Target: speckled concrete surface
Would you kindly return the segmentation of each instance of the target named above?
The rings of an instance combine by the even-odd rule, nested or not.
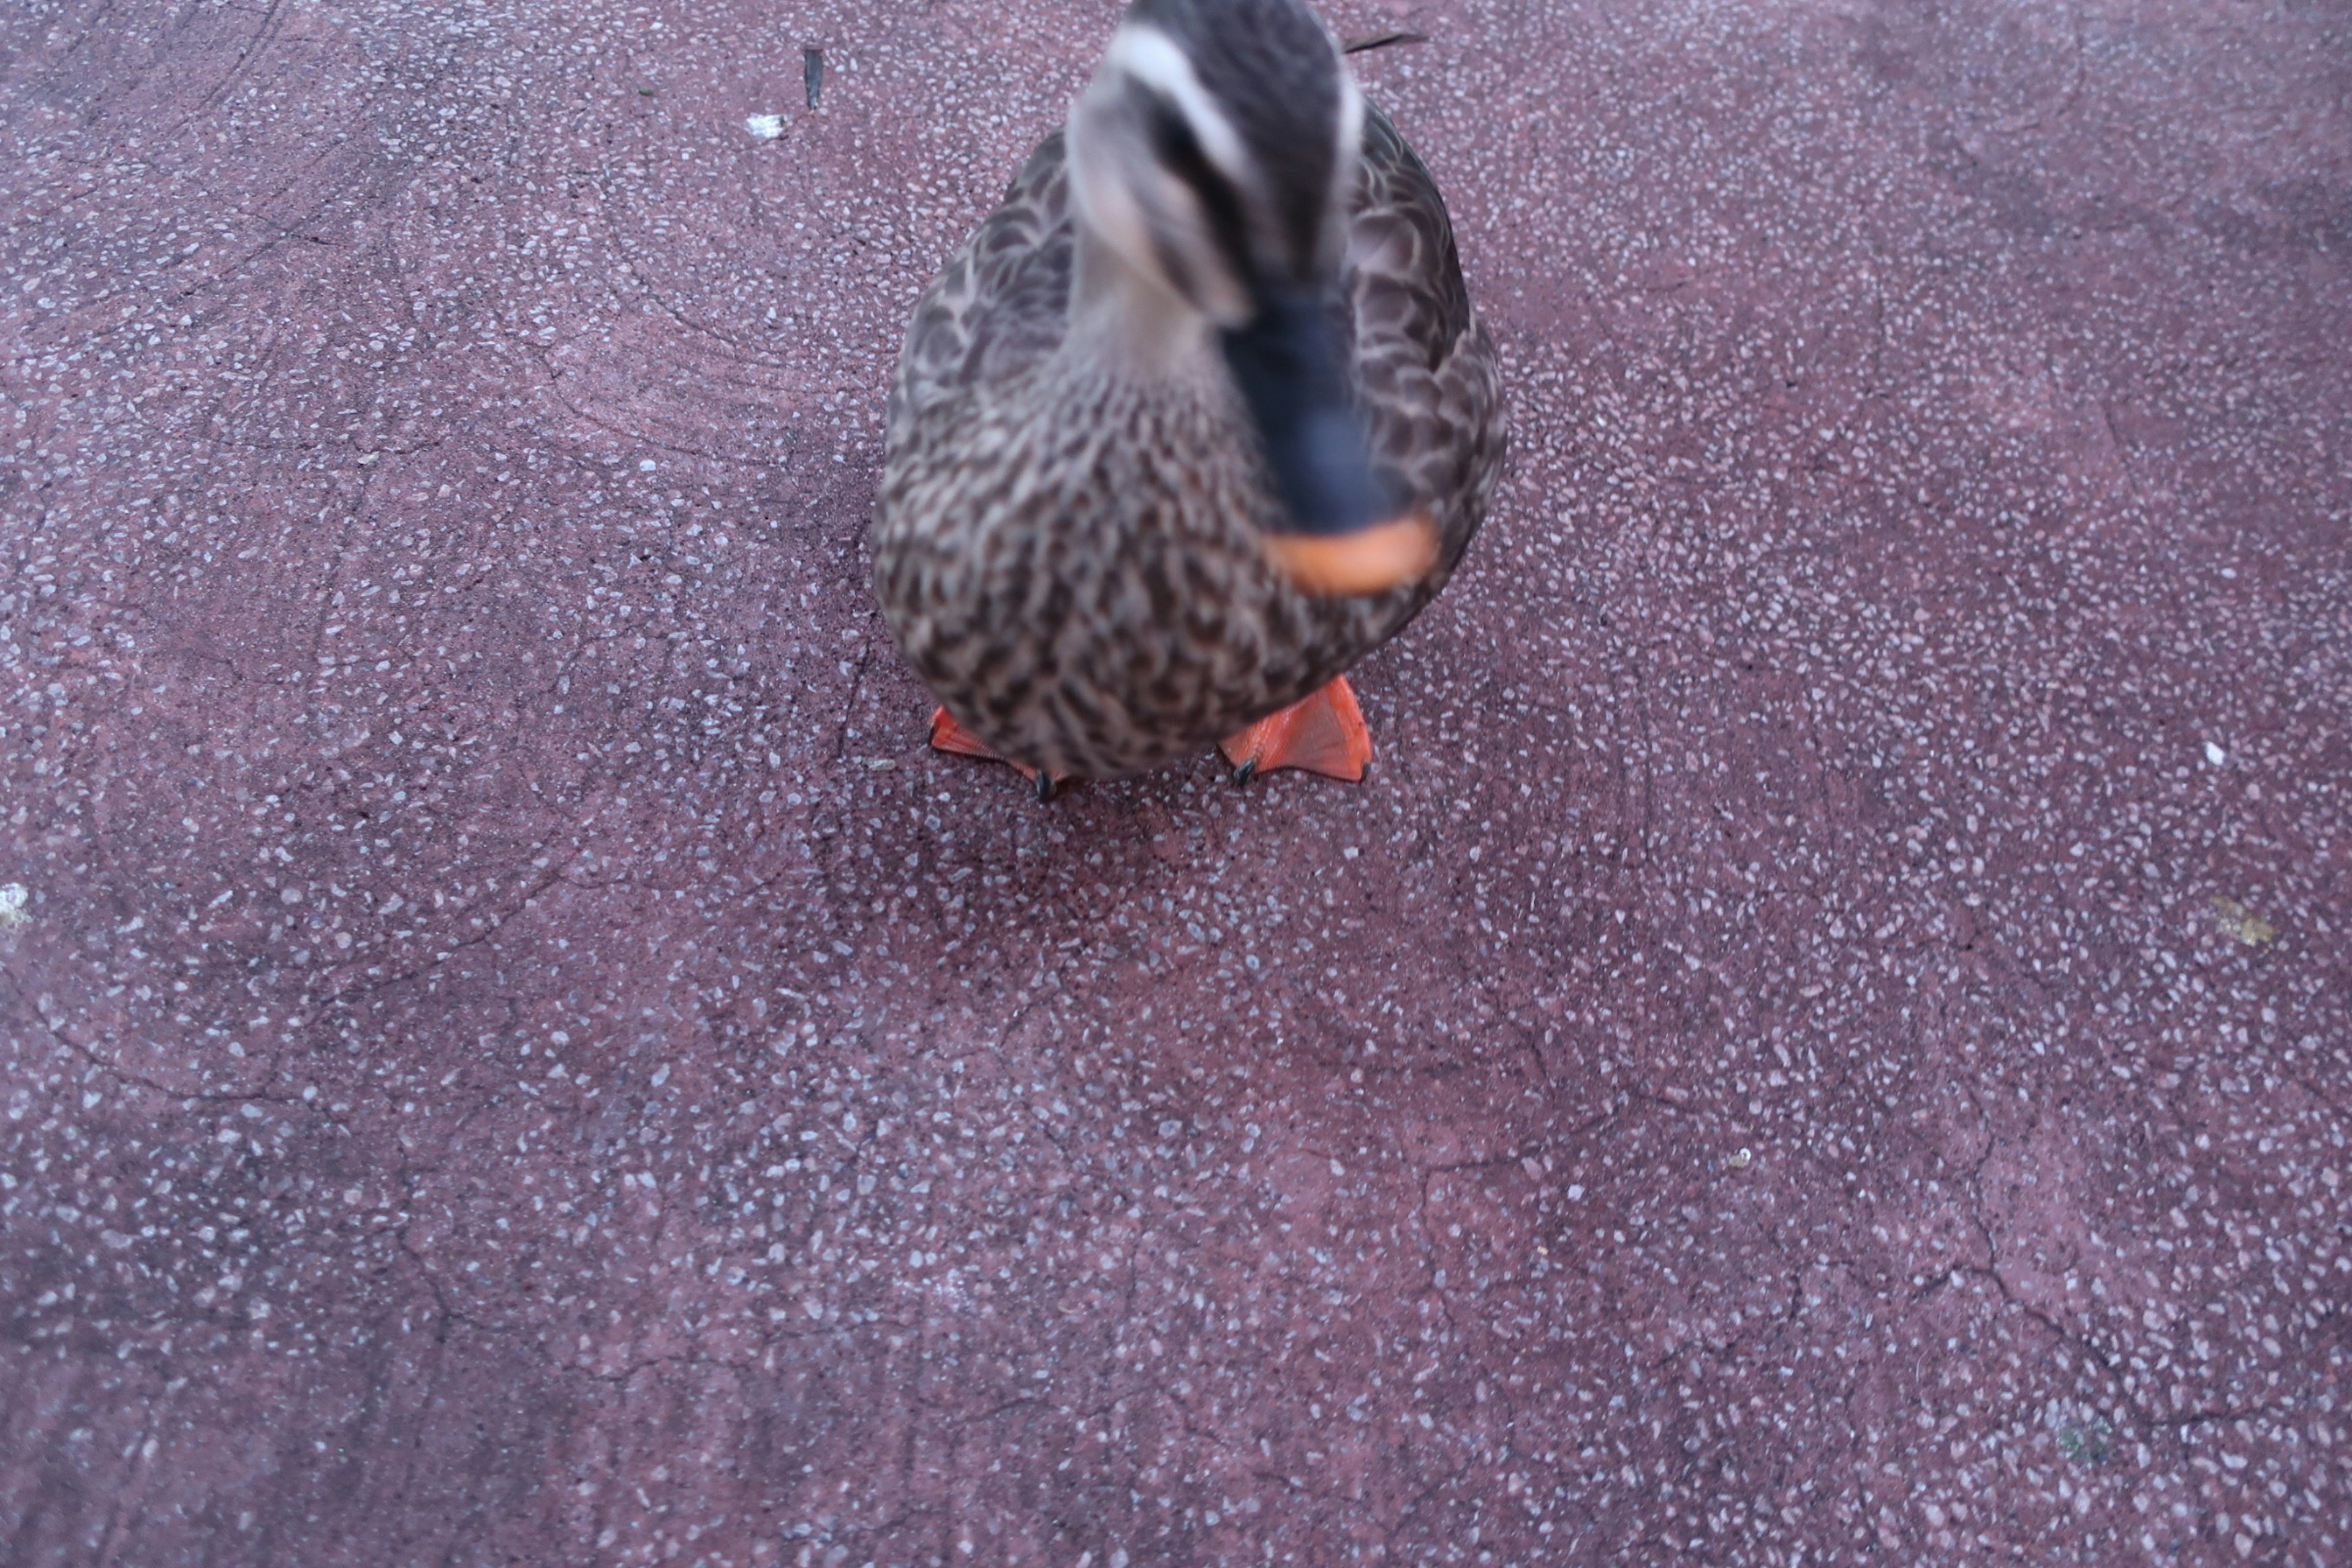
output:
[[[1517,392],[1517,457],[1502,507],[1448,597],[1359,679],[1381,758],[1361,789],[1286,776],[1236,795],[1208,763],[1036,805],[1003,771],[937,757],[862,584],[884,371],[912,295],[1079,82],[1110,21],[1106,5],[56,4],[0,16],[0,1562],[7,1564],[1610,1563],[2344,1563],[2351,1553],[2352,1049],[2352,22],[2338,5],[1343,5],[1338,26],[1432,33],[1361,68],[1444,181]]]

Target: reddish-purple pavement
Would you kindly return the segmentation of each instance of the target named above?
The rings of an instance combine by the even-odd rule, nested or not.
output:
[[[2327,1563],[2352,1561],[2352,22],[2338,5],[1340,5],[1337,26],[1431,33],[1360,68],[1442,179],[1510,374],[1517,448],[1501,506],[1447,597],[1359,677],[1381,758],[1362,788],[1284,776],[1235,794],[1208,762],[1038,805],[1007,773],[937,755],[865,587],[884,376],[912,296],[1082,80],[1112,16],[1106,4],[59,4],[1,19],[0,877],[0,1563],[129,1565],[1892,1563]]]

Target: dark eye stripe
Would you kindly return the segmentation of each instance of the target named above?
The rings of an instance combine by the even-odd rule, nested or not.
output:
[[[1162,165],[1192,188],[1208,220],[1213,238],[1240,277],[1255,285],[1255,268],[1252,263],[1246,222],[1238,195],[1230,181],[1210,162],[1182,113],[1171,100],[1153,89],[1138,86],[1136,89],[1143,100],[1153,148]]]

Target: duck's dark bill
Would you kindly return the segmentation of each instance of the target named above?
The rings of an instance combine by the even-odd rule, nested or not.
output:
[[[1291,531],[1320,535],[1347,534],[1381,521],[1393,510],[1371,470],[1363,428],[1349,405],[1339,348],[1322,300],[1310,294],[1262,297],[1254,321],[1223,333],[1224,357],[1244,405],[1262,438],[1273,478],[1291,517]]]
[[[1273,479],[1288,514],[1286,528],[1264,535],[1266,551],[1302,589],[1322,595],[1376,594],[1426,574],[1437,558],[1436,536],[1426,515],[1402,514],[1372,468],[1362,427],[1349,402],[1325,300],[1310,292],[1262,294],[1256,319],[1223,335],[1227,364],[1262,439]]]
[[[1293,582],[1307,593],[1328,596],[1377,594],[1425,576],[1437,563],[1439,538],[1427,514],[1416,512],[1346,534],[1265,533],[1261,537],[1270,557]]]

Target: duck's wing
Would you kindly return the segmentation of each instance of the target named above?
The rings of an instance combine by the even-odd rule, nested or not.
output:
[[[1367,104],[1360,181],[1340,285],[1344,331],[1351,338],[1356,394],[1377,468],[1412,501],[1429,509],[1441,533],[1440,567],[1426,584],[1433,594],[1457,563],[1485,514],[1506,451],[1507,426],[1493,342],[1469,300],[1444,200],[1425,168],[1382,111]]]
[[[1074,248],[1068,205],[1065,142],[1058,129],[1041,142],[1012,183],[998,207],[985,219],[918,301],[899,358],[889,401],[888,429],[895,436],[908,419],[979,385],[1016,374],[1052,353],[1066,332]]]

